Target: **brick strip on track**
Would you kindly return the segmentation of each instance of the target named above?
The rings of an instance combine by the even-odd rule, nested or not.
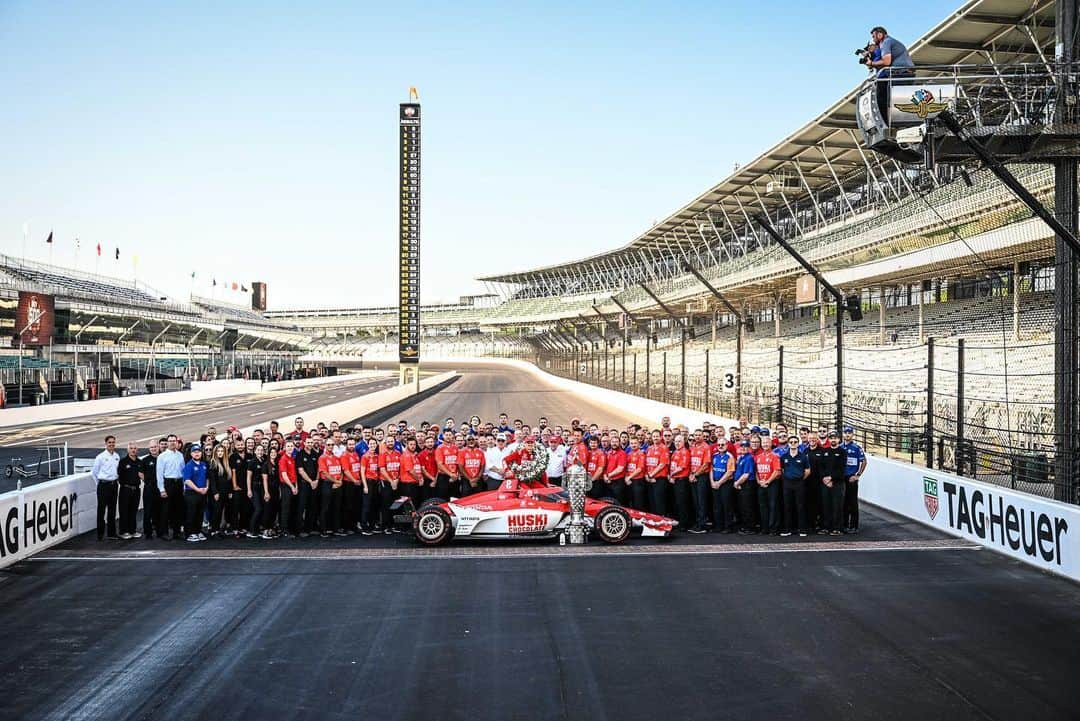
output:
[[[978,550],[981,546],[956,539],[904,540],[877,541],[704,544],[605,546],[593,543],[582,547],[560,546],[511,546],[501,543],[484,546],[453,546],[441,548],[410,547],[406,548],[364,548],[312,549],[236,548],[224,549],[185,547],[181,549],[94,551],[83,549],[45,551],[27,560],[38,561],[113,561],[162,560],[263,560],[286,559],[335,560],[401,559],[573,557],[594,556],[712,555],[829,552]]]

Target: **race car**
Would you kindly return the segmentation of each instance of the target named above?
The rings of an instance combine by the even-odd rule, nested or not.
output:
[[[564,532],[570,519],[570,504],[567,492],[561,487],[544,484],[507,484],[497,489],[450,500],[428,499],[417,510],[407,498],[398,499],[393,506],[396,522],[411,524],[418,540],[425,545],[441,545],[456,537],[503,540],[555,538]],[[624,507],[612,501],[586,498],[584,520],[587,528],[602,541],[613,544],[625,542],[636,530],[643,537],[669,537],[678,523],[673,519]]]

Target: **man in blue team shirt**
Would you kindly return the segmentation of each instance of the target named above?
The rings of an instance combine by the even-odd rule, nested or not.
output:
[[[728,452],[726,444],[722,441],[714,445],[711,462],[710,484],[712,489],[714,532],[729,534],[735,532],[735,500],[733,482],[736,470],[736,462],[734,457]]]
[[[738,443],[737,450],[736,468],[733,481],[734,489],[738,494],[741,519],[741,527],[738,532],[745,535],[753,533],[756,526],[755,522],[756,498],[756,468],[754,456],[750,452],[750,444],[748,440]]]
[[[808,533],[808,525],[806,503],[806,491],[805,480],[811,473],[809,458],[799,451],[800,443],[798,438],[793,437],[788,439],[785,447],[776,451],[780,458],[782,470],[783,496],[784,528],[780,535],[786,537],[797,531],[800,537],[806,537]]]
[[[843,532],[849,534],[858,533],[859,525],[858,490],[858,482],[867,466],[867,459],[864,451],[854,440],[854,428],[846,425],[843,430],[844,443],[840,446],[846,450],[846,464],[844,474],[844,479],[846,487],[842,517],[842,524]]]
[[[187,512],[186,521],[187,542],[195,542],[207,540],[201,531],[206,499],[206,495],[208,491],[207,476],[207,467],[202,458],[202,450],[200,444],[193,444],[190,449],[191,459],[184,466],[181,472],[181,477],[183,481],[184,499]]]

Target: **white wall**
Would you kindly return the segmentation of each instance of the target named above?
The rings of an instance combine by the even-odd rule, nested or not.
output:
[[[0,569],[58,543],[96,528],[96,490],[94,482],[87,472],[57,479],[0,495]]]

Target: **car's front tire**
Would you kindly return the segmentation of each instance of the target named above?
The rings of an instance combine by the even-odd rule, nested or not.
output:
[[[453,536],[453,526],[449,512],[438,506],[430,506],[420,510],[417,514],[414,521],[414,530],[416,537],[421,543],[431,546],[443,545]]]
[[[599,511],[595,516],[593,525],[594,531],[601,540],[607,543],[614,544],[625,542],[630,535],[632,527],[631,517],[626,510],[618,506],[607,506]]]

